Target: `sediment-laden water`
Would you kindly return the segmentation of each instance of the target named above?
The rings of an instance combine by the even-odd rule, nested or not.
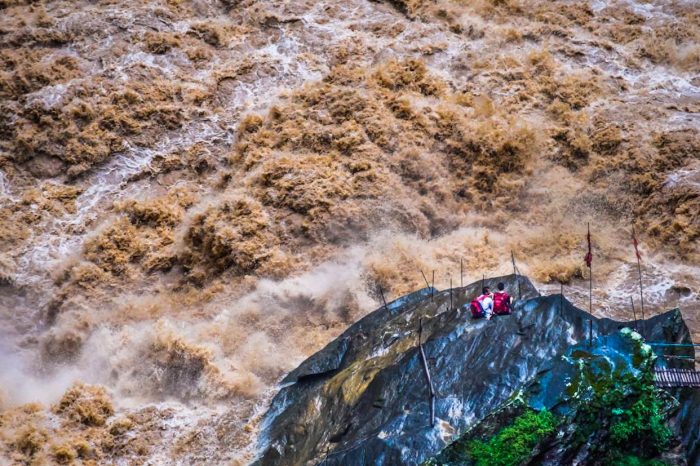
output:
[[[632,319],[630,296],[641,311],[631,229],[634,224],[640,241],[646,317],[679,305],[696,338],[700,335],[700,161],[700,12],[693,1],[366,1],[209,1],[89,2],[0,0],[0,411],[0,456],[5,462],[38,464],[59,461],[128,464],[244,464],[254,456],[259,418],[282,376],[380,303],[380,288],[389,300],[425,285],[421,271],[440,289],[459,284],[461,259],[464,283],[512,271],[511,255],[544,293],[563,291],[578,306],[588,307],[588,270],[584,264],[586,224],[590,222],[593,241],[593,312],[597,315]]]

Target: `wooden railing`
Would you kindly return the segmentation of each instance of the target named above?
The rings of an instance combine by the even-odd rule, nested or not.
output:
[[[654,373],[654,380],[657,387],[667,388],[682,387],[687,387],[700,388],[700,371],[697,371],[689,369],[656,369]]]

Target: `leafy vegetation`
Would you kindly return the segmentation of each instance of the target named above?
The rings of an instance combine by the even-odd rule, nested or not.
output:
[[[558,422],[554,415],[548,411],[544,410],[539,412],[528,411],[515,419],[512,425],[504,428],[496,435],[485,441],[479,440],[474,440],[468,443],[469,454],[478,466],[514,466],[518,465],[531,456],[533,449],[545,438],[554,432]]]
[[[474,439],[468,434],[453,444],[436,457],[426,462],[424,466],[474,464],[478,466],[516,466],[531,457],[538,444],[555,432],[559,421],[553,414],[546,410],[538,412],[529,409],[515,417],[511,423],[489,438],[485,439]]]
[[[593,450],[599,452],[608,464],[648,465],[661,463],[648,462],[668,449],[673,438],[673,433],[666,424],[667,404],[660,396],[659,391],[653,386],[653,376],[651,370],[646,370],[638,377],[627,374],[611,381],[604,381],[592,397],[580,406],[575,421],[578,426],[574,441],[581,444],[593,436],[597,437],[597,441],[591,442]]]
[[[638,456],[629,455],[621,458],[616,464],[616,466],[668,466],[665,462],[655,459],[648,460],[650,459],[639,458]]]
[[[591,395],[581,402],[574,420],[577,426],[574,441],[574,445],[581,445],[585,442],[589,442],[592,450],[608,464],[650,465],[664,464],[653,460],[669,448],[674,435],[666,423],[671,404],[661,396],[661,391],[655,388],[653,381],[653,372],[654,358],[648,346],[644,344],[638,334],[623,330],[622,335],[628,338],[634,345],[632,360],[635,367],[639,371],[636,375],[631,373],[617,374],[610,378],[602,377],[586,377],[590,385],[586,387]]]
[[[501,410],[451,445],[434,458],[428,461],[426,465],[514,466],[528,463],[541,451],[547,449],[547,441],[553,437],[558,425],[565,423],[575,425],[575,431],[563,432],[564,459],[571,459],[584,448],[588,449],[587,457],[596,459],[596,464],[615,466],[662,466],[666,464],[658,458],[673,446],[674,436],[666,421],[674,407],[674,401],[653,385],[654,356],[649,346],[644,343],[640,335],[625,328],[620,334],[622,344],[626,346],[631,367],[623,367],[615,364],[606,356],[601,356],[580,348],[574,349],[570,356],[576,372],[567,387],[566,394],[571,403],[571,414],[560,417],[545,410],[539,412],[521,407],[510,407],[516,411]],[[484,433],[496,431],[488,425],[504,426],[490,437],[483,439]]]

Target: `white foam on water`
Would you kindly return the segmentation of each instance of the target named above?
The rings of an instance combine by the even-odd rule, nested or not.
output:
[[[164,136],[154,149],[136,147],[126,144],[125,151],[115,156],[88,179],[85,190],[76,200],[76,212],[55,220],[53,226],[30,240],[27,250],[19,259],[20,271],[15,279],[21,284],[29,284],[46,278],[45,273],[58,263],[75,254],[80,253],[82,244],[86,236],[101,216],[106,205],[130,195],[134,196],[138,194],[124,184],[127,179],[147,167],[156,155],[165,155],[177,149],[185,149],[198,141],[206,141],[216,138],[227,139],[231,137],[220,125],[218,116],[213,116],[205,120],[194,120],[177,133]]]
[[[184,465],[191,464],[188,458],[177,458],[172,450],[177,440],[190,433],[194,433],[199,438],[216,438],[216,432],[213,426],[208,422],[223,414],[227,409],[223,405],[217,408],[210,408],[195,406],[190,406],[175,402],[165,402],[151,405],[162,412],[171,413],[162,421],[164,438],[149,455],[148,460],[149,464],[158,465]],[[220,453],[206,450],[198,453],[199,457],[221,457]]]
[[[162,72],[164,76],[170,79],[174,79],[176,76],[175,68],[170,64],[165,56],[156,55],[140,51],[135,52],[129,53],[119,58],[115,64],[117,71],[121,76],[122,80],[127,81],[131,79],[131,77],[127,70],[135,65],[141,65],[157,69]]]
[[[607,7],[608,7],[609,2],[605,0],[594,0],[590,2],[591,9],[595,12],[598,12]]]
[[[46,86],[26,96],[28,103],[39,102],[47,110],[55,107],[62,102],[63,97],[70,86],[71,82],[63,83]]]
[[[646,318],[676,307],[680,302],[691,303],[700,299],[697,287],[700,283],[687,283],[687,277],[700,277],[700,268],[672,261],[661,261],[657,258],[643,256],[642,265],[642,276],[643,296],[646,313]],[[620,262],[619,266],[611,273],[607,275],[604,283],[594,278],[593,289],[593,314],[599,317],[633,320],[631,299],[634,303],[637,318],[641,319],[641,300],[639,284],[639,274],[636,263]],[[587,280],[578,280],[564,287],[564,294],[568,300],[578,307],[587,311],[589,307],[589,293]],[[536,287],[543,293],[552,294],[560,292],[560,285],[536,283]],[[690,295],[680,297],[672,291],[675,285],[691,286]]]
[[[2,201],[2,198],[11,199],[11,188],[10,183],[4,171],[0,170],[0,197],[1,195],[0,201]]]
[[[690,187],[700,192],[700,163],[696,163],[669,173],[664,184],[664,188],[673,188],[681,186],[685,186]]]

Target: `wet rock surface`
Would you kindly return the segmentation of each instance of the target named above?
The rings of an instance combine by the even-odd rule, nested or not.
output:
[[[677,418],[678,425],[683,434],[683,442],[686,447],[687,460],[689,465],[696,465],[700,464],[700,391],[691,389],[683,389],[681,395],[683,402]]]
[[[436,454],[466,431],[480,424],[498,409],[527,390],[537,406],[555,409],[562,404],[564,388],[557,380],[564,381],[567,368],[560,363],[561,357],[576,348],[588,346],[590,315],[575,307],[560,295],[542,297],[526,278],[512,275],[485,281],[493,287],[499,280],[505,282],[510,293],[522,298],[516,302],[514,315],[474,320],[460,307],[472,299],[482,287],[481,281],[462,288],[432,293],[428,288],[368,315],[286,377],[265,418],[258,465],[314,464],[335,465],[387,464],[419,464]],[[613,367],[632,366],[618,331],[631,323],[592,318],[593,354],[603,345],[612,357]],[[638,324],[649,341],[690,342],[689,332],[678,311],[670,311]],[[695,393],[678,393],[681,407],[676,417],[691,464],[697,464],[696,451],[698,405]],[[421,323],[423,344],[436,394],[434,427],[430,425],[429,389],[421,361],[418,330]],[[682,360],[668,359],[672,365],[688,364]]]

